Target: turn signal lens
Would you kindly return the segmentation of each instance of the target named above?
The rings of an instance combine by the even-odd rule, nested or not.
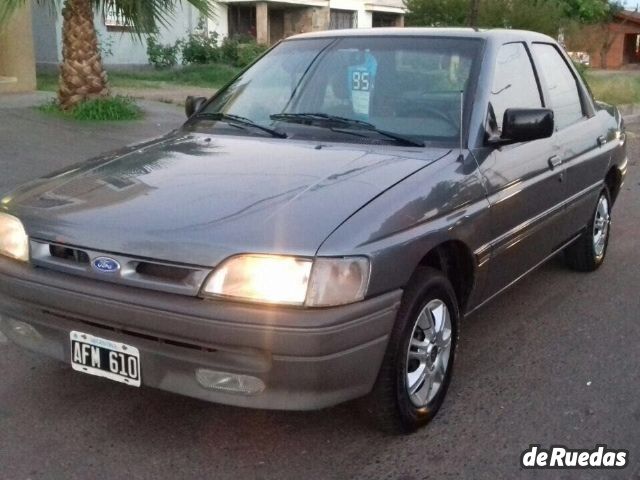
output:
[[[319,307],[324,307],[342,305],[356,302],[364,299],[368,287],[370,268],[368,259],[363,257],[347,257],[343,258],[318,258],[314,263],[306,301],[306,306]]]
[[[13,216],[5,213],[0,213],[0,254],[9,257],[22,261],[28,261],[29,253],[28,237],[20,220]]]

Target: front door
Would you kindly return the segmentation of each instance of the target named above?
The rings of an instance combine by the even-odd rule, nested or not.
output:
[[[515,144],[494,149],[480,165],[481,171],[485,178],[491,210],[493,240],[483,248],[490,258],[488,283],[483,295],[491,296],[509,285],[549,256],[562,240],[562,233],[558,230],[564,219],[563,201],[566,194],[565,170],[556,157],[553,138]],[[509,108],[540,108],[544,106],[541,90],[534,73],[529,50],[524,43],[510,43],[502,46],[498,55],[491,95],[491,103],[499,129],[501,129],[504,111]]]

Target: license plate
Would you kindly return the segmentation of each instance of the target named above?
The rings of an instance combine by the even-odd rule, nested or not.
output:
[[[141,386],[140,362],[139,350],[135,347],[73,330],[70,334],[71,348],[71,365],[74,370],[96,376],[107,378],[118,382],[137,387]]]

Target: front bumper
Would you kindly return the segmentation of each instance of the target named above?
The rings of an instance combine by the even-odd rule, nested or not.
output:
[[[313,310],[251,305],[207,300],[116,285],[37,268],[0,257],[0,330],[17,345],[70,363],[70,331],[75,330],[135,346],[139,349],[143,385],[219,403],[256,408],[294,410],[304,410],[324,408],[368,394],[376,379],[402,294],[400,290],[348,306]],[[195,371],[201,369],[253,376],[260,379],[267,386],[260,394],[248,395],[212,390],[201,385],[196,378]],[[19,328],[19,321],[30,325],[33,329]]]

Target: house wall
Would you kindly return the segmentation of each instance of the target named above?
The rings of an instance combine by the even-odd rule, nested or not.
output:
[[[127,66],[145,64],[149,63],[146,51],[147,45],[145,37],[140,38],[131,32],[121,30],[116,27],[106,27],[102,13],[97,13],[94,20],[99,39],[104,45],[109,47],[113,54],[103,56],[103,63],[108,66]],[[199,13],[193,7],[187,5],[177,7],[173,20],[167,28],[161,28],[158,37],[159,41],[163,44],[173,44],[179,39],[187,36],[189,32],[198,27]]]
[[[620,34],[616,36],[610,49],[606,56],[606,69],[620,69],[624,64],[624,34]],[[597,55],[598,61],[602,61],[600,55]]]
[[[35,90],[36,84],[34,47],[32,33],[30,2],[16,11],[0,31],[0,93],[18,92]]]
[[[591,67],[598,69],[603,68],[614,70],[622,68],[628,61],[625,54],[625,35],[630,34],[640,34],[640,24],[630,21],[623,24],[615,23],[609,24],[607,31],[598,26],[585,27],[580,33],[579,38],[571,38],[569,47],[573,51],[584,51],[589,52]],[[602,62],[601,50],[602,46],[605,42],[611,42],[611,45],[606,55],[606,64]]]
[[[620,69],[624,64],[624,41],[626,33],[638,32],[638,27],[615,24],[610,24],[609,28],[612,44],[606,56],[606,65],[603,64],[601,54],[599,50],[599,44],[591,47],[589,52],[591,59],[591,66],[594,68]]]
[[[56,68],[60,61],[61,43],[61,19],[60,8],[51,4],[46,5],[35,2],[33,3],[32,20],[33,32],[35,48],[35,53],[38,64],[47,64]]]
[[[97,12],[94,19],[94,23],[98,37],[103,49],[109,49],[112,53],[108,55],[103,55],[103,63],[107,66],[118,66],[129,67],[148,64],[146,39],[144,35],[140,38],[133,33],[117,27],[107,27],[103,16],[101,12]],[[61,6],[53,10],[47,5],[34,4],[34,10],[32,19],[34,30],[34,39],[36,47],[36,61],[39,68],[51,69],[56,67],[62,60],[62,46],[61,37],[62,21]],[[167,28],[161,28],[158,36],[163,44],[173,44],[180,38],[185,37],[198,26],[199,14],[195,8],[187,5],[177,8],[173,20]],[[221,22],[226,31],[226,6],[219,6]]]
[[[372,12],[365,10],[365,4],[363,1],[351,0],[330,0],[330,8],[334,9],[355,11],[357,16],[357,28],[371,28],[372,24]]]
[[[227,37],[229,29],[228,20],[228,6],[223,3],[219,2],[214,5],[215,13],[215,18],[208,20],[208,31],[211,33],[215,32],[218,33],[220,41]]]
[[[330,18],[330,9],[326,7],[304,7],[300,8],[292,8],[285,11],[284,16],[284,36],[286,37],[300,33],[324,30],[328,29]]]

